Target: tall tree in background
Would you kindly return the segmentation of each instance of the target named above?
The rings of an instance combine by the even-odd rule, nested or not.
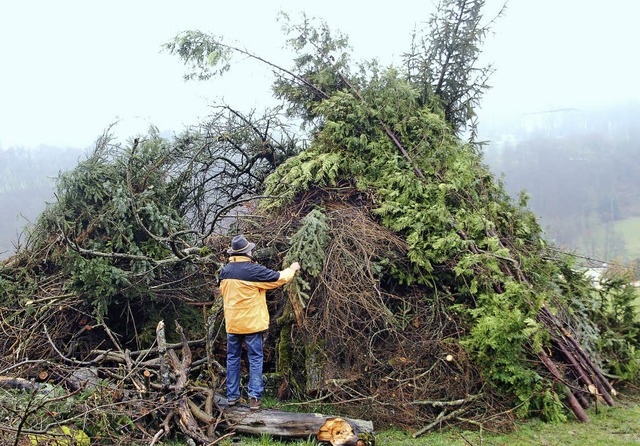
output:
[[[476,117],[475,110],[479,105],[484,93],[489,87],[487,82],[492,70],[491,66],[479,67],[478,60],[484,40],[494,22],[482,23],[485,0],[444,0],[439,3],[435,14],[431,16],[427,27],[414,33],[411,49],[404,57],[409,81],[419,86],[422,102],[442,109],[448,122],[457,130],[470,129],[473,137],[476,129]],[[503,8],[498,15],[502,14]]]

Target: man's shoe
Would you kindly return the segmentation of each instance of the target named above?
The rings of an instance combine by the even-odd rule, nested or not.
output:
[[[249,404],[250,410],[259,410],[261,406],[261,400],[252,397],[251,399],[250,397]]]

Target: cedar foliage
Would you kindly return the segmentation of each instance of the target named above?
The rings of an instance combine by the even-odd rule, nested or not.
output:
[[[271,211],[295,205],[300,196],[320,188],[335,188],[344,180],[351,187],[371,195],[369,224],[385,226],[406,242],[406,261],[376,258],[374,262],[388,265],[354,290],[338,293],[343,300],[358,305],[354,300],[364,295],[369,305],[377,299],[365,290],[382,288],[382,306],[366,314],[351,310],[340,318],[308,323],[307,330],[317,325],[327,331],[322,345],[355,348],[346,340],[363,339],[355,345],[370,345],[374,334],[390,323],[397,327],[393,335],[404,339],[394,344],[408,350],[416,341],[397,320],[399,309],[406,320],[437,320],[433,314],[425,315],[418,302],[412,303],[412,295],[445,313],[451,312],[456,321],[466,327],[454,337],[474,358],[488,380],[519,400],[523,412],[545,409],[547,418],[562,417],[554,392],[546,393],[552,386],[530,364],[530,355],[542,346],[543,332],[535,317],[544,302],[562,299],[560,294],[541,293],[536,287],[548,287],[548,281],[560,275],[557,267],[545,259],[541,233],[533,216],[522,207],[511,202],[470,145],[461,143],[454,135],[442,115],[420,106],[416,91],[392,69],[372,79],[360,93],[372,103],[390,103],[389,95],[393,95],[394,110],[380,110],[346,92],[337,93],[314,108],[323,118],[323,124],[307,152],[284,163],[267,181],[267,192],[282,198],[265,205]],[[412,147],[411,156],[426,178],[418,178],[378,124],[376,118],[381,115],[403,145]],[[333,316],[343,307],[332,298],[315,304]],[[448,398],[464,396],[432,376],[429,384],[425,382],[420,388],[427,389],[434,385],[449,389]],[[358,252],[363,262],[375,252],[371,247],[381,243],[382,239],[375,239]],[[544,272],[545,279],[538,284],[525,279],[528,270]],[[356,360],[345,359],[343,351],[327,355],[336,361],[334,368]],[[357,243],[364,231],[360,230],[346,240],[347,247]],[[355,274],[352,266],[334,282],[350,282],[345,276]],[[329,278],[324,278],[313,287],[317,296]],[[430,361],[444,355],[430,350]],[[433,393],[428,392],[417,399],[435,399]],[[374,324],[367,330],[362,329],[363,320]],[[342,327],[353,328],[337,336],[331,331],[341,332]],[[333,265],[345,262],[340,257],[332,259]],[[477,378],[473,390],[478,391],[482,382]],[[321,199],[315,205],[331,206]],[[380,326],[374,322],[382,315]],[[295,259],[296,251],[288,255]],[[339,237],[334,231],[333,241]]]

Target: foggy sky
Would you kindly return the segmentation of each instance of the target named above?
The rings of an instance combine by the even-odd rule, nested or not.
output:
[[[87,148],[111,122],[118,120],[117,133],[125,138],[144,131],[152,124],[165,131],[177,131],[207,116],[211,102],[223,100],[240,109],[260,108],[270,100],[271,73],[265,67],[248,60],[241,61],[224,79],[185,83],[182,79],[184,70],[178,58],[159,51],[161,46],[182,30],[195,29],[224,36],[226,42],[235,43],[285,67],[291,67],[291,57],[282,50],[285,38],[276,19],[279,9],[290,13],[294,23],[303,9],[308,15],[324,19],[332,29],[348,34],[356,59],[379,58],[383,64],[398,63],[403,52],[408,51],[412,29],[423,26],[433,8],[430,2],[402,0],[380,4],[376,2],[333,0],[316,1],[278,0],[219,2],[210,0],[156,1],[147,0],[98,2],[75,0],[24,0],[0,4],[0,149],[13,146],[34,147],[42,144]],[[640,65],[636,56],[640,33],[634,22],[640,14],[640,0],[511,0],[503,17],[498,18],[484,46],[483,60],[496,68],[480,114],[480,122],[555,108],[605,105],[628,99],[640,100],[640,89],[636,83]],[[486,17],[491,17],[500,9],[501,1],[487,0]]]

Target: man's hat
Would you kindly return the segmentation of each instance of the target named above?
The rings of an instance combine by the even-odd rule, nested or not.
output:
[[[256,247],[255,243],[248,242],[244,236],[238,235],[233,238],[231,243],[231,247],[227,251],[228,254],[244,254],[251,251]]]

